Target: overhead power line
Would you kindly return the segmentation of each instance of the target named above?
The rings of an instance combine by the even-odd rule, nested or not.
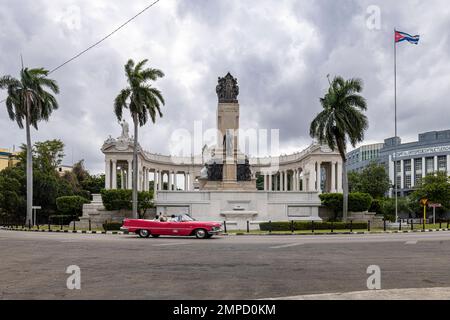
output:
[[[156,0],[141,11],[131,18],[107,35],[98,41],[68,60],[63,63],[50,71],[49,74],[50,74],[56,71],[79,57],[85,53],[98,45],[103,42],[117,32],[128,24],[139,16],[141,15],[160,1],[161,0]]]
[[[50,74],[58,70],[64,66],[78,58],[87,52],[103,42],[113,35],[128,24],[148,10],[159,2],[160,2],[160,0],[156,0],[150,4],[138,13],[129,19],[110,33],[93,44],[84,50],[80,52],[71,58],[67,60],[58,66],[49,71],[49,75]],[[2,103],[6,101],[6,99],[5,99],[0,102]]]

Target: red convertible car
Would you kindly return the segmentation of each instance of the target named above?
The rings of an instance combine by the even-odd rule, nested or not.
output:
[[[213,222],[204,222],[196,221],[188,215],[181,215],[167,221],[162,221],[158,219],[153,220],[131,219],[125,219],[121,228],[122,231],[126,231],[137,234],[143,238],[147,238],[151,236],[156,238],[162,235],[173,236],[195,236],[200,239],[210,238],[215,235],[221,232],[221,223]]]

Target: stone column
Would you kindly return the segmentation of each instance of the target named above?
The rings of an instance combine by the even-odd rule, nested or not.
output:
[[[288,172],[286,169],[284,172],[284,179],[283,177],[284,186],[283,188],[285,192],[288,191]]]
[[[269,180],[268,191],[272,191],[273,190],[272,183],[272,173],[270,173],[269,176]]]
[[[187,191],[188,191],[188,179],[189,173],[184,172],[184,190]]]
[[[157,178],[158,182],[157,185],[157,189],[158,191],[162,190],[162,181],[161,183],[162,176],[162,172],[163,171],[159,170],[157,172]]]
[[[149,189],[149,168],[146,168],[145,173],[145,189],[144,187],[145,191],[147,191],[148,193]]]
[[[111,182],[112,180],[112,184],[111,188],[113,189],[117,189],[117,160],[113,159],[112,162],[112,177]]]
[[[340,161],[338,161],[337,164],[337,191],[338,193],[342,193],[343,191],[343,187],[342,182],[343,184],[342,177],[343,163]]]
[[[336,193],[336,174],[335,170],[336,168],[336,164],[335,162],[331,162],[331,187],[330,192],[332,193]]]
[[[189,175],[189,189],[190,191],[194,191],[195,189],[194,183],[195,181],[195,176],[194,172],[190,172]]]
[[[107,190],[111,189],[111,162],[108,158],[108,160],[105,160],[105,189]]]
[[[434,172],[437,172],[438,170],[438,156],[434,156]]]
[[[124,172],[122,167],[120,170],[120,181],[121,179],[120,185],[120,189],[124,189]]]
[[[154,184],[153,182],[153,199],[156,200],[157,198],[157,193],[158,189],[157,188],[157,171],[158,170],[154,169],[153,180]]]
[[[131,190],[132,188],[132,160],[128,160],[128,169],[127,173],[128,171],[127,185],[127,189]]]
[[[414,188],[415,184],[415,160],[413,157],[411,160],[411,188]]]
[[[173,185],[174,183],[173,190],[176,191],[177,191],[177,171],[174,171],[173,176]]]
[[[450,174],[450,155],[447,155],[447,165],[446,169],[448,174]]]
[[[173,190],[173,179],[174,175],[173,171],[171,172],[170,170],[168,173],[168,190],[171,191]]]
[[[401,180],[400,189],[404,189],[405,187],[405,177],[404,164],[404,160],[402,160],[401,159],[400,164]]]
[[[422,177],[423,179],[426,175],[426,159],[424,156],[422,159]]]

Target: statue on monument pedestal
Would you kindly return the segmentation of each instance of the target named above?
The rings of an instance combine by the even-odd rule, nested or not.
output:
[[[236,103],[238,102],[237,97],[239,94],[239,88],[237,84],[237,79],[233,77],[230,73],[229,74],[228,72],[226,76],[222,78],[218,77],[218,84],[216,88],[216,92],[219,100],[219,103]]]
[[[122,131],[121,135],[119,139],[124,140],[128,140],[130,139],[129,134],[129,126],[125,119],[119,124],[122,126]]]

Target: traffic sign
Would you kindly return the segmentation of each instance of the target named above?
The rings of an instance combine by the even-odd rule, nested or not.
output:
[[[431,208],[440,208],[443,206],[439,203],[430,203],[428,206]]]
[[[420,198],[420,203],[422,206],[426,206],[428,203],[428,199],[426,198],[422,198],[421,200]]]

